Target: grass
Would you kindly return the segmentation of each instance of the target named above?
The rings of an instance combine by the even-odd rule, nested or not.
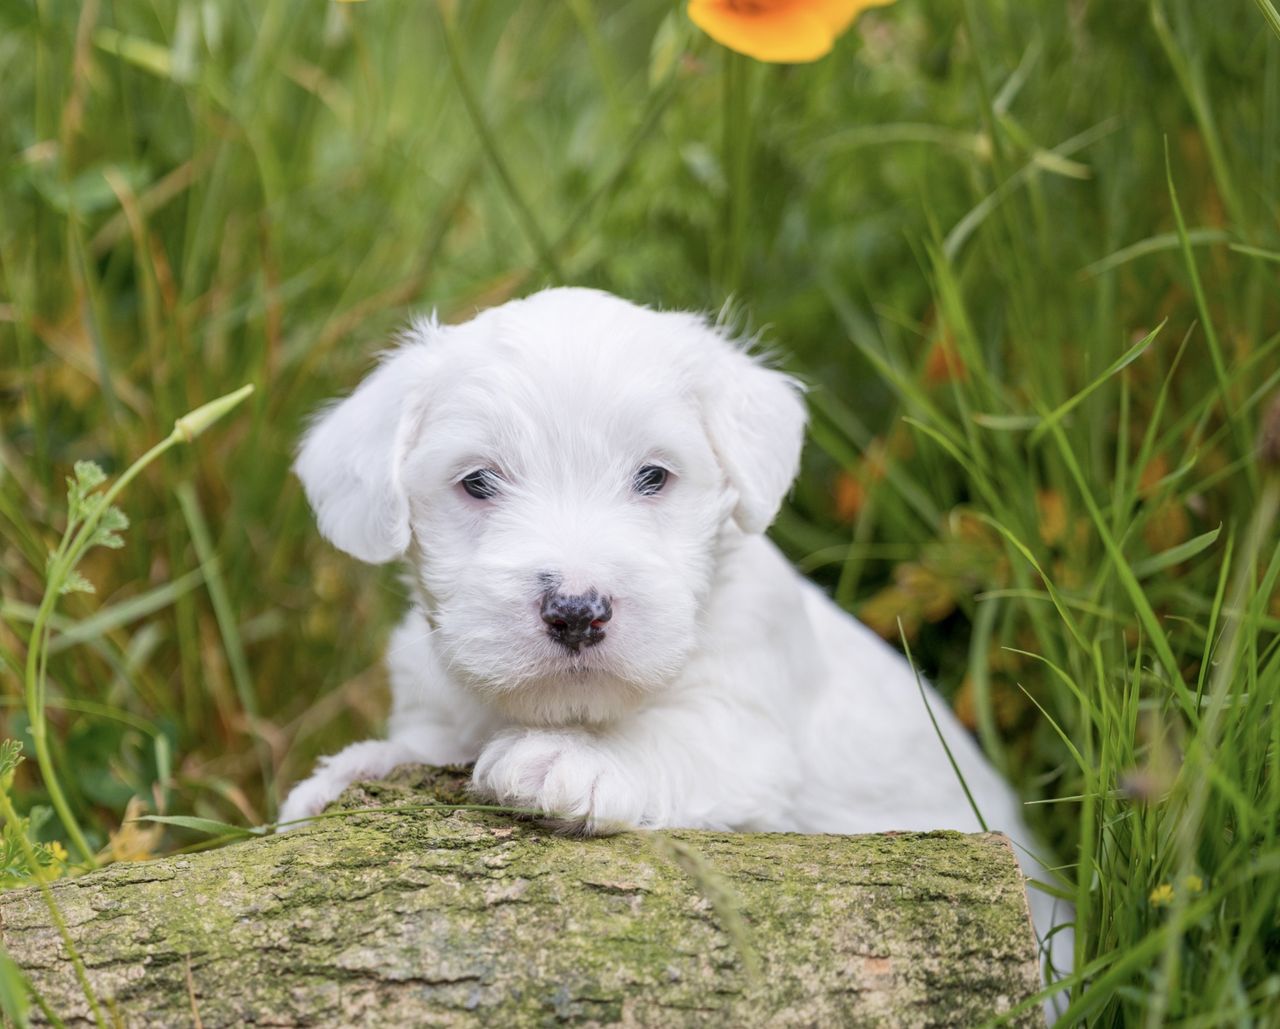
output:
[[[446,319],[554,281],[597,285],[649,303],[719,310],[730,297],[816,387],[805,471],[774,533],[791,556],[887,637],[905,632],[913,653],[1029,801],[1028,816],[1062,859],[1060,891],[1077,905],[1076,969],[1067,1020],[1100,1024],[1276,1024],[1280,1001],[1280,693],[1276,449],[1255,444],[1280,378],[1280,43],[1272,0],[900,3],[864,17],[827,61],[784,69],[727,57],[668,3],[269,4],[0,2],[0,592],[4,736],[45,746],[61,801],[32,761],[19,766],[8,793],[42,847],[75,837],[40,808],[61,803],[93,855],[112,852],[127,805],[163,817],[256,826],[317,754],[376,730],[386,705],[379,651],[404,598],[392,572],[361,569],[321,542],[287,464],[308,412],[359,380],[376,348],[414,311],[437,306]],[[97,593],[60,596],[49,612],[41,703],[23,700],[29,645],[67,514],[63,483],[77,461],[97,461],[114,480],[192,408],[250,382],[255,395],[196,442],[161,454],[115,501],[131,521],[122,550],[93,549],[77,567]],[[160,849],[190,844],[195,822],[168,821]],[[2,964],[3,996],[22,991]]]

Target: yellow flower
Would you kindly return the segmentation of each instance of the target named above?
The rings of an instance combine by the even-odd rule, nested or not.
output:
[[[1167,906],[1173,902],[1174,898],[1174,890],[1172,884],[1164,883],[1155,888],[1149,895],[1149,899],[1151,904],[1158,907]]]
[[[57,840],[51,842],[48,846],[49,853],[53,856],[55,860],[61,863],[65,863],[69,857],[65,847]]]
[[[835,41],[865,9],[885,5],[894,0],[690,0],[687,13],[692,21],[715,40],[730,49],[762,61],[776,63],[803,63],[817,60],[831,51]]]
[[[1203,889],[1203,880],[1197,875],[1192,874],[1185,877],[1184,882],[1184,886],[1187,891],[1192,894],[1199,894]]]

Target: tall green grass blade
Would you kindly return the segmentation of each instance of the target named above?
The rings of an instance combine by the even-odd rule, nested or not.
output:
[[[899,620],[899,633],[906,657],[914,675],[922,703],[925,708],[936,737],[943,748],[954,773],[964,793],[971,810],[984,832],[989,831],[988,825],[977,803],[942,731],[932,708],[917,666],[913,659],[908,641]]]
[[[1054,718],[1032,694],[1019,684],[1019,689],[1035,707],[1039,712],[1041,716],[1059,738],[1079,768],[1087,767],[1087,761],[1068,735]]]
[[[1040,663],[1049,668],[1055,678],[1063,684],[1086,713],[1090,724],[1102,724],[1104,716],[1093,700],[1079,684],[1063,669],[1042,655],[1012,647],[1004,648],[1011,653],[1018,654]]]
[[[1122,584],[1164,667],[1168,683],[1189,716],[1195,717],[1194,706],[1166,635],[1147,597],[1119,546],[1095,500],[1074,453],[1060,426],[1054,425],[1051,430],[1063,460],[1087,508],[1110,559],[1112,569]]]
[[[1099,389],[1109,380],[1144,354],[1151,345],[1167,323],[1167,318],[1140,340],[1122,354],[1087,386],[1044,416],[1031,434],[1029,441],[1032,445],[1038,443],[1047,432],[1082,402]]]
[[[1081,274],[1088,277],[1099,276],[1146,256],[1179,249],[1183,243],[1178,233],[1162,233],[1130,245],[1092,263],[1082,269]],[[1231,237],[1225,230],[1200,228],[1188,230],[1187,239],[1193,247],[1230,243]],[[1239,249],[1233,243],[1231,249]]]
[[[1148,578],[1158,573],[1192,559],[1214,544],[1220,535],[1222,526],[1218,527],[1132,565],[1133,574],[1140,580]]]
[[[1250,227],[1236,187],[1231,162],[1227,159],[1213,107],[1209,100],[1200,67],[1195,65],[1184,51],[1166,14],[1163,0],[1149,0],[1151,23],[1191,107],[1207,152],[1215,181],[1229,215],[1237,230],[1244,235]],[[1186,231],[1179,214],[1178,218],[1179,234],[1185,239]],[[1172,178],[1170,173],[1170,188],[1172,192]]]
[[[1260,247],[1232,243],[1228,248],[1233,252],[1248,256],[1255,257],[1271,263],[1280,263],[1280,251],[1271,250]]]
[[[0,947],[0,1010],[8,1021],[20,1029],[25,1029],[29,1024],[28,1013],[30,1009],[32,989],[30,982],[5,951]]]
[[[125,626],[168,608],[180,597],[197,588],[203,581],[202,571],[196,570],[168,583],[163,584],[136,596],[101,609],[91,616],[75,623],[51,638],[49,648],[51,655],[102,637]]]
[[[698,891],[711,907],[722,930],[740,959],[747,983],[758,982],[763,970],[751,925],[746,919],[743,901],[731,885],[705,856],[687,842],[665,833],[646,834],[646,841],[655,851],[669,860],[689,876]]]
[[[1166,175],[1171,205],[1176,222],[1183,255],[1209,348],[1213,368],[1217,378],[1223,417],[1228,424],[1237,446],[1236,453],[1242,456],[1250,452],[1251,448],[1245,427],[1240,422],[1232,400],[1225,358],[1208,304],[1196,261],[1192,249],[1172,173],[1172,165],[1166,139]],[[1252,484],[1256,487],[1256,471],[1251,467],[1248,472]]]
[[[1032,567],[1043,582],[1050,598],[1062,622],[1078,645],[1087,649],[1087,640],[1070,612],[1067,604],[1034,554],[1012,531],[990,515],[980,512],[976,515],[980,520],[989,525],[1011,544],[1024,560]]]
[[[947,234],[943,244],[943,252],[948,261],[955,261],[972,235],[1004,201],[1031,182],[1041,169],[1042,161],[1032,159],[989,194],[956,223]],[[1086,149],[1120,127],[1119,119],[1108,119],[1072,137],[1047,152],[1060,160]]]
[[[265,827],[245,827],[201,817],[173,815],[167,816],[151,815],[138,817],[137,821],[147,822],[186,829],[221,838],[240,838],[265,835],[269,830]]]
[[[977,604],[973,624],[973,633],[969,656],[968,675],[973,684],[974,697],[978,732],[984,751],[995,766],[1003,771],[1005,762],[1002,742],[999,736],[992,696],[990,647],[1000,606],[995,601]]]
[[[461,44],[455,21],[456,12],[436,6],[441,34],[449,64],[459,93],[490,166],[501,183],[524,232],[547,275],[557,284],[567,281],[557,256],[501,151],[496,135],[472,83],[462,55]]]
[[[274,770],[267,742],[259,732],[256,725],[259,715],[257,698],[237,619],[233,610],[225,581],[215,553],[210,533],[194,489],[188,481],[177,485],[175,492],[200,564],[200,570],[209,594],[238,699],[248,719],[252,745],[257,753],[270,807],[269,816],[274,813],[276,800],[274,789]]]
[[[1280,13],[1275,6],[1272,0],[1255,0],[1255,3],[1275,34],[1280,38]]]

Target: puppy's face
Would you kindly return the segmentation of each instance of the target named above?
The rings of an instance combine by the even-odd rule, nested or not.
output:
[[[545,719],[564,706],[582,714],[616,705],[627,692],[653,689],[674,677],[696,643],[698,610],[709,591],[715,542],[729,513],[722,478],[685,375],[644,358],[644,341],[582,326],[530,320],[518,309],[474,326],[440,370],[437,401],[429,406],[404,466],[418,576],[447,662],[462,678],[509,706],[546,707]]]
[[[804,414],[793,382],[757,364],[695,316],[654,312],[586,290],[552,290],[488,311],[460,327],[421,326],[355,394],[324,416],[306,438],[297,466],[325,533],[342,548],[373,562],[408,555],[435,641],[451,674],[517,719],[544,723],[608,720],[673,682],[699,641],[699,617],[715,587],[716,561],[725,532],[763,531],[795,472]]]

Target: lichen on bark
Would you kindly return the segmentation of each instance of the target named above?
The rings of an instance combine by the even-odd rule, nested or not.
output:
[[[53,887],[96,992],[131,1025],[205,1025],[540,1025],[556,1022],[650,1025],[948,1025],[980,1023],[1020,1003],[1038,988],[1038,967],[1021,876],[1005,837],[941,832],[838,837],[674,831],[583,840],[560,837],[533,823],[474,811],[379,812],[378,807],[461,801],[464,777],[456,771],[411,768],[347,792],[342,805],[367,810],[201,854],[113,866]],[[62,1017],[73,1023],[91,1016],[40,894],[26,889],[0,896],[0,930],[6,948]],[[742,930],[726,933],[726,902],[736,909]],[[709,885],[681,853],[718,880]],[[1039,1024],[1038,1009],[1014,1023]]]

